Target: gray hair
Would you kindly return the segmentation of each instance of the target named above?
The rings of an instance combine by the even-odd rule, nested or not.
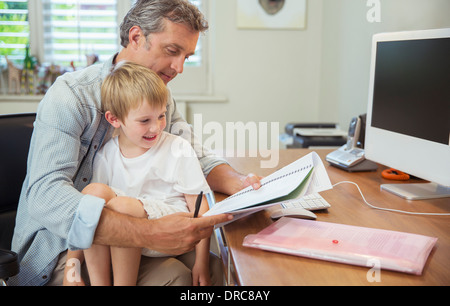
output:
[[[125,17],[120,27],[121,46],[126,47],[129,43],[129,31],[134,26],[140,26],[146,38],[150,33],[159,33],[164,31],[165,27],[164,19],[167,19],[175,23],[187,25],[192,30],[198,32],[205,32],[209,26],[204,16],[198,9],[198,8],[187,0],[137,0]]]

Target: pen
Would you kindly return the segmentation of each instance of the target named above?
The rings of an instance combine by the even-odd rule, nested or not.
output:
[[[197,198],[195,206],[194,218],[197,218],[198,216],[201,204],[202,203],[203,191],[201,191]]]

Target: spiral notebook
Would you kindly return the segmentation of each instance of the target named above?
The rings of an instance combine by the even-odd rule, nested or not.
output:
[[[307,155],[286,166],[261,180],[261,189],[255,190],[250,186],[220,202],[216,203],[204,216],[226,213],[235,215],[231,222],[243,217],[277,204],[284,200],[299,198],[309,194],[321,192],[332,188],[328,175],[322,161],[316,152],[312,152]],[[229,222],[215,226],[219,227],[229,223]]]
[[[437,242],[437,238],[407,233],[338,224],[316,221],[289,218],[285,217],[272,224],[257,234],[246,236],[243,242],[244,246],[275,252],[353,265],[373,267],[374,263],[378,263],[380,268],[412,274],[421,275],[426,262],[431,251]]]

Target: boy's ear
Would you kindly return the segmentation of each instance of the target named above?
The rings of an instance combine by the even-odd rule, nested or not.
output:
[[[105,114],[105,117],[108,122],[115,128],[120,128],[121,124],[118,118],[115,116],[109,111],[108,110]]]

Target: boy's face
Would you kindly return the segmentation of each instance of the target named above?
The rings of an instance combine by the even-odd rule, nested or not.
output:
[[[130,110],[123,122],[120,121],[120,128],[121,128],[119,140],[122,152],[127,157],[134,157],[129,155],[135,155],[137,156],[144,153],[158,142],[163,131],[166,126],[166,106],[159,108],[152,107],[144,100],[140,107]],[[124,151],[133,152],[132,154],[128,154]]]

